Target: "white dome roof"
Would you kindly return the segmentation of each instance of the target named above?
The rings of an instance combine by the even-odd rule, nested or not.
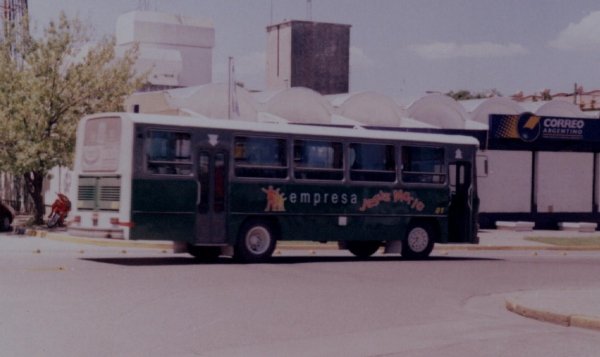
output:
[[[269,95],[263,109],[266,112],[295,123],[330,124],[333,111],[331,104],[319,93],[310,89],[301,87],[293,87]]]
[[[200,114],[207,117],[212,118],[228,119],[229,111],[229,104],[228,85],[223,83],[210,84],[166,91],[166,97],[170,106],[181,110]],[[242,120],[257,121],[257,112],[254,99],[250,93],[245,89],[238,86],[236,89],[236,94],[239,111],[239,115],[238,119]]]
[[[547,116],[570,117],[581,117],[585,115],[578,106],[570,102],[558,100],[552,100],[550,101],[530,102],[522,104],[526,111],[528,111],[540,116]]]
[[[513,115],[520,114],[526,110],[515,101],[505,97],[492,97],[477,102],[479,102],[470,113],[470,117],[473,121],[488,125],[489,123],[489,115],[494,114]]]
[[[470,118],[463,106],[450,97],[442,94],[432,94],[423,97],[417,100],[410,105],[407,110],[409,117],[445,129],[464,129],[466,120]]]
[[[403,110],[395,102],[392,98],[380,93],[368,91],[366,92],[355,93],[344,98],[340,97],[336,98],[334,105],[338,104],[337,113],[342,116],[358,121],[366,125],[379,126],[399,127],[401,124],[401,119],[406,116]]]

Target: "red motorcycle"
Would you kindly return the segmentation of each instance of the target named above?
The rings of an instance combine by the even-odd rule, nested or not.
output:
[[[64,226],[65,219],[67,216],[71,208],[71,203],[69,199],[65,194],[57,193],[58,197],[53,203],[51,207],[51,212],[48,218],[47,224],[48,228],[53,228],[57,226]]]

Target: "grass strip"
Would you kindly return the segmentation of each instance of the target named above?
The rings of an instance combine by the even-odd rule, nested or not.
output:
[[[525,240],[542,243],[549,244],[557,246],[570,246],[593,247],[600,247],[600,237],[526,237]]]

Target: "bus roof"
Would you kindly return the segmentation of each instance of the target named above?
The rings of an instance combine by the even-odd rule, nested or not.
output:
[[[127,113],[102,113],[90,115],[84,118],[113,117],[117,116],[135,123],[158,125],[165,125],[181,127],[208,128],[262,133],[283,134],[296,134],[329,137],[383,140],[401,140],[419,142],[461,145],[472,145],[479,146],[478,140],[470,136],[442,134],[409,132],[375,129],[369,129],[357,126],[351,127],[298,124],[286,123],[273,123],[237,120],[215,119],[199,116],[179,116]]]

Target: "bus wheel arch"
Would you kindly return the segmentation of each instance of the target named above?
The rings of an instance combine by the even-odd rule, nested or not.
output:
[[[221,254],[221,247],[205,246],[198,246],[187,243],[187,252],[191,255],[197,260],[201,262],[212,262],[217,260]]]
[[[264,261],[271,257],[275,249],[277,241],[279,237],[279,226],[275,220],[266,218],[249,218],[242,224],[237,236],[237,241],[234,250],[234,258],[240,261],[250,263]]]
[[[354,255],[359,258],[364,259],[369,257],[375,253],[381,246],[383,242],[371,240],[364,240],[362,241],[347,241],[345,245],[348,250]]]
[[[411,221],[406,232],[406,234],[402,242],[402,257],[406,259],[413,260],[426,259],[430,254],[433,249],[435,242],[439,236],[439,227],[436,221],[424,219],[416,219]]]

